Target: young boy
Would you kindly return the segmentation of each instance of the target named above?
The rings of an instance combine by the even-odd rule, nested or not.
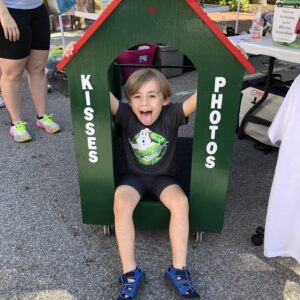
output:
[[[115,230],[124,274],[120,277],[121,289],[117,299],[135,299],[140,284],[145,278],[145,274],[137,265],[134,255],[135,231],[132,217],[134,210],[145,192],[151,194],[162,202],[170,211],[171,217],[169,230],[172,250],[172,264],[165,274],[166,282],[173,286],[181,297],[190,299],[199,297],[190,280],[190,275],[186,267],[186,262],[189,228],[189,221],[188,214],[189,206],[187,197],[174,178],[174,155],[179,127],[187,122],[187,117],[196,110],[196,93],[184,102],[174,104],[170,103],[171,92],[167,80],[162,73],[154,69],[142,69],[133,73],[126,82],[125,94],[129,104],[121,103],[111,94],[110,99],[111,111],[115,119],[115,123],[120,125],[122,129],[122,135],[128,166],[128,173],[121,178],[116,189],[114,201]]]

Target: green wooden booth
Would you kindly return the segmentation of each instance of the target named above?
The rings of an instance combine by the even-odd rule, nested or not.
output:
[[[76,45],[73,56],[65,59],[59,64],[59,68],[67,67],[73,126],[74,130],[78,172],[79,177],[83,222],[91,224],[114,225],[113,198],[115,188],[113,166],[113,143],[114,135],[109,103],[109,90],[114,90],[119,83],[114,82],[113,67],[114,61],[124,50],[145,42],[166,44],[177,49],[188,57],[196,68],[198,73],[198,99],[194,133],[189,202],[190,200],[190,229],[194,232],[220,232],[222,228],[234,134],[239,104],[242,80],[245,69],[251,72],[255,71],[252,66],[229,41],[218,28],[207,16],[194,0],[122,0],[114,0],[86,32]],[[154,228],[167,228],[169,223],[169,212],[160,202],[144,201],[138,205],[134,215],[135,227]]]

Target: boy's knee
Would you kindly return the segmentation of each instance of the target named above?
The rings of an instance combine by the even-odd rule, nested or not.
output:
[[[183,195],[180,195],[177,199],[173,199],[175,200],[174,202],[173,209],[171,209],[171,212],[183,214],[188,214],[189,209],[189,205],[187,196]]]
[[[134,208],[130,200],[126,194],[119,193],[115,193],[114,202],[114,206],[113,208],[115,216],[124,215],[128,215],[133,214]]]
[[[124,199],[122,197],[118,196],[115,195],[114,200],[114,207],[113,205],[114,214],[117,215],[123,211],[124,211],[125,207]]]

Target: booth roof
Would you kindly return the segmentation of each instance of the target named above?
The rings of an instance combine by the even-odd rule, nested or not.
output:
[[[213,32],[220,40],[238,60],[244,67],[249,73],[254,73],[254,67],[250,63],[240,52],[227,38],[214,22],[208,17],[204,11],[203,11],[195,0],[186,0],[186,1],[202,20]],[[118,6],[123,0],[114,0],[104,11],[99,17],[88,29],[78,42],[76,44],[72,56],[64,57],[62,61],[57,66],[60,71],[69,63],[69,61],[73,59],[76,54],[94,33],[105,21],[110,15]]]

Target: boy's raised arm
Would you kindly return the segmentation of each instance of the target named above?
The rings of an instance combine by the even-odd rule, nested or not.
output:
[[[110,91],[110,107],[112,115],[115,116],[117,112],[119,105],[119,101]]]
[[[196,111],[197,99],[197,92],[194,92],[193,95],[184,101],[183,106],[184,115],[187,117],[191,114]]]

